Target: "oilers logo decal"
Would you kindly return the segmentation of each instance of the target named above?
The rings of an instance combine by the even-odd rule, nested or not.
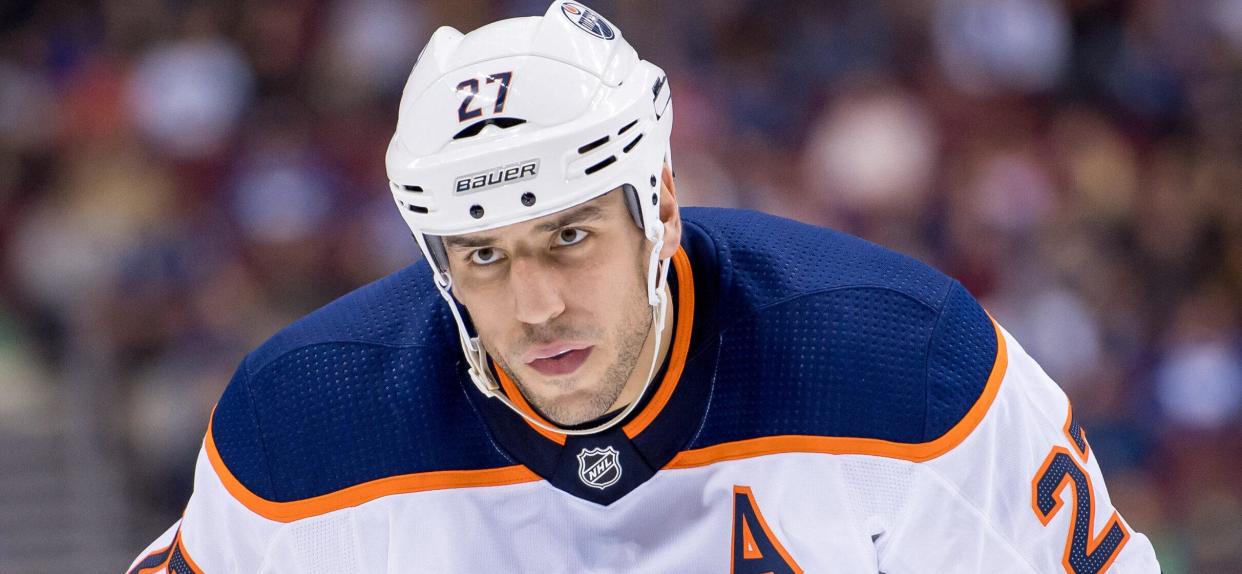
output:
[[[575,2],[566,2],[561,5],[562,13],[572,22],[581,29],[601,39],[610,40],[614,39],[616,35],[612,26],[600,15],[582,5]]]
[[[611,446],[604,448],[583,449],[577,456],[579,464],[579,479],[588,486],[602,490],[614,484],[620,479],[622,471],[618,457],[618,451]]]

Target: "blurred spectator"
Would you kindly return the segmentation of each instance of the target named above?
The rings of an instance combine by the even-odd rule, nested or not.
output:
[[[836,99],[833,106],[821,116],[821,123],[814,127],[806,149],[806,191],[825,195],[837,208],[864,214],[881,214],[896,211],[922,212],[927,194],[931,188],[938,149],[937,136],[933,122],[917,99],[889,86],[846,94]]]
[[[211,154],[224,144],[241,118],[250,98],[253,80],[248,62],[233,44],[222,38],[202,38],[184,40],[154,48],[138,60],[128,86],[129,109],[135,123],[150,141],[153,150],[181,159],[191,159]]]
[[[1192,431],[1220,430],[1237,421],[1242,405],[1242,339],[1238,330],[1237,317],[1231,301],[1214,289],[1188,296],[1177,310],[1167,336],[1168,343],[1155,372],[1158,402],[1169,424]]]
[[[972,94],[987,94],[1002,90],[1036,93],[1056,86],[1067,64],[1070,39],[1069,22],[1062,6],[1053,0],[945,0],[938,2],[933,27],[933,40],[940,63],[949,78],[958,89]]]
[[[423,44],[422,39],[430,35],[431,30],[425,30],[424,19],[418,4],[394,0],[363,0],[340,3],[334,6],[327,25],[327,37],[324,42],[327,76],[323,80],[327,98],[334,101],[354,101],[378,94],[390,94],[399,92]]]

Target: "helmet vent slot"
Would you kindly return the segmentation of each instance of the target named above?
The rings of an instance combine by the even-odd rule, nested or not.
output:
[[[422,187],[418,186],[408,185],[402,185],[401,188],[409,192],[421,193],[424,191]]]
[[[429,209],[426,207],[419,206],[412,204],[407,204],[406,206],[409,211],[416,213],[425,214],[429,213]]]
[[[609,157],[590,167],[586,168],[585,173],[586,175],[590,175],[610,165],[616,161],[616,156],[609,156]]]
[[[623,152],[628,153],[636,146],[643,137],[644,134],[641,133],[623,148]]]
[[[577,148],[579,154],[585,154],[600,147],[605,144],[610,140],[610,136],[606,135],[601,138]]]
[[[491,118],[477,122],[463,129],[453,136],[454,140],[464,139],[476,136],[480,134],[484,128],[490,125],[494,125],[501,129],[506,129],[526,123],[524,119],[508,117],[501,117],[499,118]]]
[[[638,120],[639,119],[635,119],[620,129],[617,133],[617,135],[621,135],[637,124]]]

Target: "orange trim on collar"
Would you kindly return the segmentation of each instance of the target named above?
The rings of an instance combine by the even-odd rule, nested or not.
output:
[[[679,248],[671,259],[678,282],[678,299],[674,312],[677,319],[673,343],[668,360],[668,367],[655,395],[639,414],[622,428],[626,436],[632,439],[644,430],[660,413],[672,395],[684,369],[689,347],[694,318],[694,279],[691,265],[684,248]],[[557,426],[544,418],[531,407],[515,384],[502,369],[495,368],[499,381],[506,394],[517,407],[533,418],[550,426]],[[549,431],[523,419],[529,426],[544,437],[562,446],[566,443],[566,434]]]
[[[253,493],[237,480],[225,464],[216,450],[210,421],[203,445],[212,467],[227,491],[248,509],[269,520],[286,523],[358,505],[391,495],[446,489],[511,485],[542,480],[534,472],[521,465],[479,470],[457,470],[435,471],[392,476],[363,483],[326,494],[296,501],[278,502],[267,500]]]
[[[789,435],[763,437],[732,442],[681,452],[663,468],[672,469],[700,467],[720,462],[784,453],[807,453],[872,455],[921,462],[936,458],[956,447],[976,428],[988,411],[998,393],[1007,368],[1008,359],[1005,340],[999,326],[992,320],[998,343],[996,359],[981,396],[960,421],[941,437],[925,443],[911,444],[866,438]]]
[[[492,361],[493,368],[506,395],[518,409],[522,410],[525,414],[546,425],[553,427],[558,426],[547,420],[531,407],[509,376]],[[534,424],[529,420],[522,418],[526,423],[539,434],[564,447],[567,437],[564,433],[553,432]]]
[[[679,248],[672,259],[678,282],[678,295],[677,306],[675,310],[677,322],[667,370],[664,378],[648,405],[633,419],[622,428],[626,436],[632,439],[644,430],[658,415],[666,405],[673,393],[683,372],[688,354],[694,319],[695,286],[691,264],[683,248]]]

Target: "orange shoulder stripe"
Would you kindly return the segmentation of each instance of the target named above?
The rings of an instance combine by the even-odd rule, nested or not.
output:
[[[942,436],[929,442],[913,444],[892,442],[879,439],[793,435],[770,436],[726,443],[679,453],[664,467],[669,469],[699,467],[720,462],[775,454],[801,452],[806,453],[874,455],[920,462],[936,458],[957,446],[976,428],[988,411],[998,392],[1007,369],[1007,351],[1004,337],[998,325],[992,320],[997,339],[997,356],[981,396],[958,423]]]
[[[524,466],[518,465],[491,469],[435,471],[387,477],[352,486],[338,491],[301,500],[285,502],[270,501],[255,494],[240,483],[224,463],[215,447],[210,422],[204,444],[210,463],[228,492],[248,509],[265,518],[279,522],[290,522],[362,504],[386,496],[427,491],[461,488],[499,486],[538,481],[540,477]]]

